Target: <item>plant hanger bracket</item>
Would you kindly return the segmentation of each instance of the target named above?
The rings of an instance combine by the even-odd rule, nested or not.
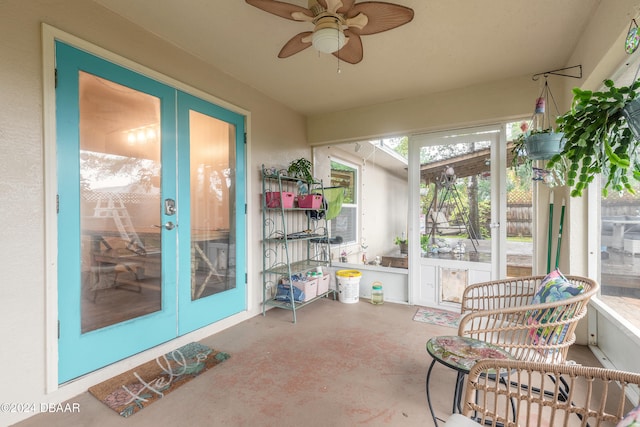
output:
[[[546,79],[550,75],[554,75],[579,79],[583,78],[582,77],[582,64],[574,66],[568,67],[547,71],[535,74],[532,76],[532,80],[537,81],[543,75]],[[578,69],[576,73],[572,74],[562,73],[565,71],[574,70]]]
[[[544,78],[544,84],[540,94],[536,101],[536,107],[531,120],[531,124],[535,123],[534,119],[536,115],[540,115],[542,120],[540,124],[541,128],[537,130],[541,130],[547,127],[552,128],[550,105],[548,101],[550,98],[552,102],[557,114],[559,114],[559,110],[555,99],[548,83],[548,77],[551,75],[574,78],[582,78],[582,65],[576,65],[576,66],[561,68],[562,69],[551,70],[535,74],[532,76],[532,80],[537,81],[542,75]],[[571,70],[576,72],[569,74],[564,72]],[[547,104],[550,107],[547,109]]]

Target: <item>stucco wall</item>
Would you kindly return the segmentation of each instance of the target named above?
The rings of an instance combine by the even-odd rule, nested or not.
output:
[[[1,84],[0,143],[0,215],[5,225],[0,237],[0,255],[2,270],[0,281],[0,339],[3,343],[0,355],[0,365],[5,367],[2,381],[6,386],[0,392],[0,402],[59,402],[87,389],[82,382],[66,386],[56,392],[48,394],[46,378],[55,367],[54,350],[45,346],[52,339],[45,334],[55,331],[55,325],[47,325],[55,316],[55,307],[47,306],[46,290],[45,241],[43,93],[41,26],[43,22],[124,57],[250,112],[248,158],[249,182],[249,240],[260,234],[260,181],[258,172],[261,162],[282,163],[289,159],[312,155],[306,140],[306,127],[304,118],[225,74],[131,24],[96,4],[83,0],[5,0],[0,3],[0,80]],[[249,244],[249,312],[246,318],[260,311],[261,285],[255,265],[260,265],[260,245]],[[10,424],[29,415],[1,413],[0,425]]]
[[[539,94],[539,85],[529,75],[504,81],[469,87],[377,105],[313,116],[307,119],[309,143],[327,143],[385,136],[406,135],[427,131],[444,130],[470,126],[492,124],[505,119],[528,117],[532,114],[534,100]]]

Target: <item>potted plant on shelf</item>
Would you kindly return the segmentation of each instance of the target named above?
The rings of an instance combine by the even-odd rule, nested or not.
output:
[[[407,254],[408,252],[408,240],[403,236],[401,237],[396,237],[395,240],[395,244],[399,246],[400,248],[400,253],[403,254]]]
[[[308,159],[304,158],[300,158],[291,162],[288,167],[287,172],[289,176],[303,180],[308,183],[313,182],[313,176],[311,172],[311,168],[312,164]]]
[[[640,85],[640,80],[636,80],[629,86],[616,87],[612,80],[605,80],[605,90],[594,92],[577,88],[573,89],[574,96],[571,109],[557,119],[558,129],[564,133],[566,143],[561,153],[552,157],[548,165],[553,165],[566,160],[569,164],[567,175],[567,184],[571,189],[571,197],[579,197],[587,186],[598,174],[602,174],[605,179],[602,191],[606,197],[609,188],[618,191],[626,190],[631,193],[635,193],[628,180],[628,172],[632,170],[634,179],[640,180],[640,162],[638,149],[640,142],[640,98],[636,95]]]

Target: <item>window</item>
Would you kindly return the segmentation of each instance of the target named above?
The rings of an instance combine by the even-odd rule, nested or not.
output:
[[[358,242],[358,194],[357,190],[359,170],[358,166],[336,159],[331,159],[331,186],[346,188],[341,211],[339,215],[330,221],[330,233],[331,237],[341,236],[343,240],[342,244],[353,244]]]
[[[636,335],[640,329],[640,198],[640,183],[630,175],[629,182],[635,190],[636,194],[632,194],[628,192],[617,193],[611,190],[605,198],[600,192],[600,277],[601,291],[600,300],[606,304],[610,310],[616,313],[636,328]],[[640,56],[636,55],[634,60],[625,66],[623,71],[612,79],[617,86],[628,86],[635,79],[640,60]]]

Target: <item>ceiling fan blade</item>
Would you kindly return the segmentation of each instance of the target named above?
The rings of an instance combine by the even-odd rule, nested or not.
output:
[[[338,51],[333,53],[333,55],[344,61],[352,64],[356,64],[360,62],[363,58],[363,48],[362,41],[359,35],[349,30],[345,30],[344,33],[347,38],[347,41],[343,48]]]
[[[283,2],[272,0],[246,0],[246,3],[269,13],[288,19],[297,21],[300,20],[293,17],[293,13],[299,13],[310,17],[314,17],[311,11],[305,8],[295,5]]]
[[[286,58],[291,56],[303,50],[312,45],[311,41],[312,31],[306,31],[298,34],[292,38],[285,44],[281,50],[278,55],[279,58]]]
[[[367,16],[369,22],[361,29],[354,27],[349,29],[359,35],[367,35],[374,34],[393,29],[409,22],[413,19],[414,11],[410,8],[404,6],[382,2],[372,1],[370,2],[364,2],[355,4],[348,12],[346,16],[347,19],[353,18],[361,13]]]
[[[355,0],[316,0],[325,10],[331,10],[332,8],[336,8],[336,5],[341,2],[342,4],[338,6],[335,12],[343,14],[347,14],[345,13],[354,6]]]

